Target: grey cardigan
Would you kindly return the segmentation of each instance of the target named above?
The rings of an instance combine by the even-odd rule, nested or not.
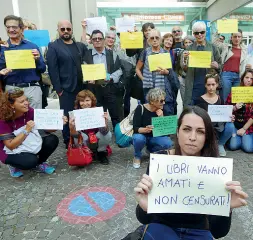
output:
[[[185,87],[185,93],[183,103],[184,107],[185,107],[191,104],[192,94],[194,79],[195,79],[194,72],[194,68],[189,68],[186,70]],[[215,61],[218,63],[219,67],[220,68],[216,70],[219,72],[220,72],[222,63],[220,53],[217,47],[213,44],[207,41],[204,50],[205,51],[211,51],[212,53],[211,60],[212,62]],[[187,48],[186,51],[197,51],[197,43],[195,42]],[[182,56],[181,59],[181,67],[184,68],[184,60]],[[205,70],[208,71],[208,69]]]

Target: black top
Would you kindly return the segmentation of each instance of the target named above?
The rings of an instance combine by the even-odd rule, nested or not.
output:
[[[141,207],[137,204],[136,212],[136,216],[139,221],[143,224],[158,223],[166,225],[173,228],[186,228],[204,230],[209,230],[215,239],[223,237],[227,235],[230,229],[231,223],[231,213],[229,217],[209,215],[197,214],[175,214],[166,213],[148,214],[147,212],[143,211]]]
[[[66,45],[69,49],[69,50],[71,53],[77,64],[76,66],[77,70],[77,75],[78,83],[82,83],[82,78],[83,78],[82,74],[81,65],[82,64],[81,60],[81,56],[75,42],[71,43],[73,44],[66,44]]]
[[[212,104],[208,102],[204,99],[201,97],[200,97],[195,101],[195,105],[196,105],[207,111],[208,111],[208,105],[224,105],[224,102],[220,97],[219,95],[218,98],[216,102]],[[224,123],[222,122],[212,122],[213,126],[217,132],[223,132],[224,128]]]
[[[143,110],[141,105],[138,105],[135,111],[133,119],[133,127],[134,133],[138,133],[139,128],[144,127],[144,128],[149,125],[152,125],[152,119],[153,117],[157,117],[159,116],[155,113],[157,112],[151,112],[144,106],[143,105]],[[151,131],[151,133],[146,133],[145,136],[153,136]],[[143,111],[143,113],[141,112]]]

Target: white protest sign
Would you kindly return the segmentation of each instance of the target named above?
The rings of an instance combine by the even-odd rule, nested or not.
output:
[[[63,110],[45,109],[34,109],[34,117],[35,127],[36,129],[53,130],[63,130]]]
[[[232,180],[233,163],[233,159],[224,158],[195,157],[155,154],[150,154],[150,177],[152,178],[153,184],[152,190],[148,196],[148,213],[182,213],[205,214],[214,215],[229,216],[231,193],[225,189],[225,183]]]
[[[208,113],[210,117],[212,122],[231,122],[232,113],[233,109],[233,105],[208,105]]]
[[[134,31],[134,27],[135,23],[134,19],[130,18],[116,18],[115,21],[116,28],[117,32],[123,32]]]
[[[93,18],[88,18],[86,19],[87,27],[87,33],[90,34],[95,30],[99,30],[104,33],[106,32],[108,28],[107,29],[107,25],[106,18],[104,17],[95,17]]]
[[[91,108],[75,110],[72,112],[74,113],[76,130],[78,131],[82,130],[98,128],[103,127],[105,127],[105,119],[103,116],[104,114],[103,107],[97,107],[95,108]]]

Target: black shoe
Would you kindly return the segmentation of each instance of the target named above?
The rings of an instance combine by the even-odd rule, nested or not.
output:
[[[104,152],[97,152],[97,156],[99,161],[100,161],[100,163],[104,165],[108,165],[109,163],[109,161],[107,157],[107,151],[102,151]]]

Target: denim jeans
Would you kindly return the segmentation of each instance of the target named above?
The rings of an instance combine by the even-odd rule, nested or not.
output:
[[[134,157],[137,159],[141,159],[142,154],[142,150],[145,146],[146,145],[148,150],[152,153],[158,151],[168,149],[172,146],[172,142],[170,138],[167,136],[156,137],[146,136],[143,134],[138,134],[140,133],[136,134],[133,134],[133,139],[134,153]]]
[[[213,240],[212,234],[207,230],[190,229],[184,228],[171,228],[167,226],[161,224],[151,223],[153,224],[149,224],[149,225],[146,232],[144,236],[144,240]]]
[[[253,134],[245,134],[242,136],[237,135],[237,130],[234,125],[234,123],[226,123],[224,131],[221,134],[219,140],[219,144],[221,145],[225,145],[228,140],[229,140],[228,146],[230,150],[235,151],[233,150],[237,150],[241,148],[244,151],[248,153],[252,153],[253,151]]]
[[[221,76],[222,82],[222,90],[224,103],[226,101],[229,94],[230,94],[232,86],[233,87],[235,87],[240,85],[240,78],[239,73],[231,72],[222,72]]]

